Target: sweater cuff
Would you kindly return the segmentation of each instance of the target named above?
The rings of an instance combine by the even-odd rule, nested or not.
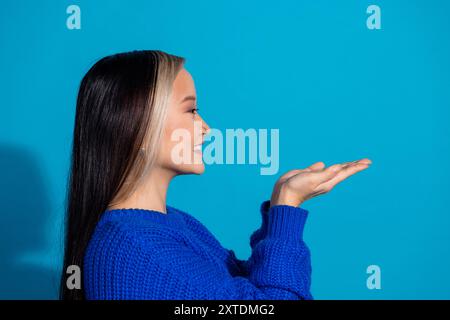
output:
[[[268,210],[267,231],[267,237],[278,238],[280,239],[303,240],[303,234],[304,226],[308,216],[308,210],[298,207],[286,205],[275,205]]]

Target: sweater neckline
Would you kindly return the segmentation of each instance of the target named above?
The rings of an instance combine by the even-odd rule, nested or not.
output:
[[[151,209],[135,208],[129,208],[107,209],[104,213],[105,216],[113,216],[121,218],[125,218],[134,220],[138,219],[154,221],[162,224],[180,226],[184,226],[185,222],[183,217],[179,210],[171,206],[166,205],[166,213],[156,210]]]

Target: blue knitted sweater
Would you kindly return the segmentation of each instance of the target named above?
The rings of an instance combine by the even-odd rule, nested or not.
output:
[[[250,243],[252,252],[248,260],[239,260],[233,250],[225,249],[208,229],[199,221],[189,214],[166,204],[167,214],[157,211],[137,208],[108,210],[103,213],[94,231],[84,255],[83,278],[86,299],[152,299],[175,300],[183,299],[228,300],[232,299],[243,300],[284,300],[313,299],[310,289],[311,266],[309,249],[303,241],[303,228],[309,212],[303,208],[285,205],[277,205],[270,208],[270,200],[265,200],[260,207],[262,221],[261,226],[250,235]]]

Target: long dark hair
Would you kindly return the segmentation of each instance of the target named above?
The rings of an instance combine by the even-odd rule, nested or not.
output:
[[[65,240],[65,248],[60,287],[60,299],[84,300],[83,277],[81,275],[81,289],[69,289],[66,284],[67,278],[66,269],[73,264],[83,270],[84,252],[101,214],[110,206],[129,196],[145,176],[154,163],[160,142],[163,125],[166,115],[167,100],[171,92],[174,79],[184,63],[184,58],[173,55],[157,50],[137,50],[129,52],[119,53],[102,58],[93,65],[82,79],[77,98],[70,171],[66,199]]]

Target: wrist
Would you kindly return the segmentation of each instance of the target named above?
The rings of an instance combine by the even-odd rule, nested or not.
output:
[[[277,191],[274,197],[273,196],[270,202],[270,207],[272,207],[276,205],[286,205],[290,206],[297,207],[302,203],[302,201],[293,195],[287,189],[282,186],[280,186]]]

